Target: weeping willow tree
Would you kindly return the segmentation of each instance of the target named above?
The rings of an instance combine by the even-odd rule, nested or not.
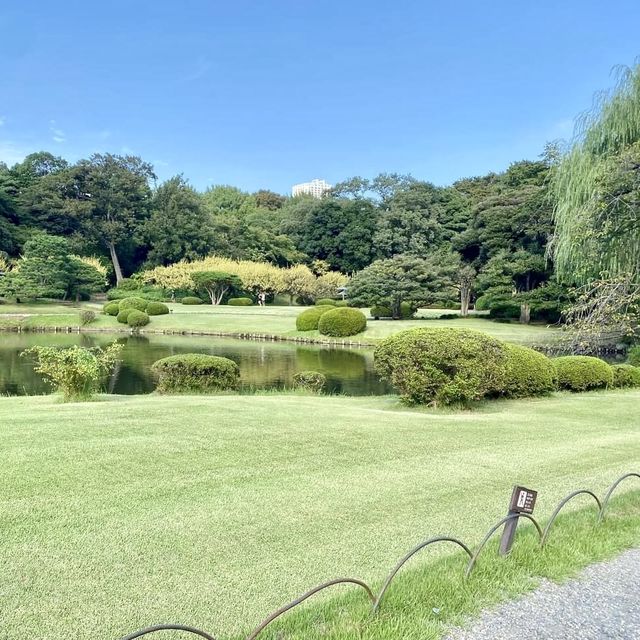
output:
[[[553,249],[557,274],[565,281],[581,284],[603,277],[630,274],[637,278],[640,273],[640,65],[618,71],[618,83],[612,92],[599,95],[592,110],[579,119],[573,142],[554,173],[553,192],[555,199],[555,223],[556,227]]]
[[[586,350],[637,332],[638,301],[640,292],[640,66],[618,69],[618,81],[613,91],[598,95],[592,110],[579,119],[573,141],[555,169],[552,184],[555,206],[555,236],[551,245],[558,279],[578,286],[577,303],[568,313],[567,320],[573,330],[572,344]]]

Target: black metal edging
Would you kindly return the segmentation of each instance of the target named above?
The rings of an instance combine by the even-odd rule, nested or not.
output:
[[[216,640],[213,636],[201,630],[191,627],[179,624],[162,624],[148,627],[137,631],[122,638],[121,640],[133,640],[142,636],[156,632],[166,630],[175,630],[187,632],[199,636],[208,640]]]
[[[607,506],[612,494],[619,484],[624,480],[630,477],[636,477],[640,479],[640,473],[632,472],[625,474],[616,480],[609,488],[602,501],[602,504],[598,518],[598,523],[601,522],[604,517]]]
[[[546,526],[541,541],[541,546],[544,546],[549,534],[550,529],[555,520],[562,509],[571,499],[580,495],[584,494],[592,496],[598,505],[598,513],[600,513],[602,509],[602,503],[595,493],[589,490],[584,489],[573,492],[563,499],[556,508]]]

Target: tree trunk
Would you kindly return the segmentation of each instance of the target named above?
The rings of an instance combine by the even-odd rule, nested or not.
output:
[[[123,276],[118,256],[113,241],[108,245],[116,279],[116,286],[123,280]]]
[[[529,324],[530,320],[530,313],[531,311],[529,303],[525,302],[520,305],[520,323]]]
[[[461,317],[467,317],[469,312],[470,299],[471,291],[469,286],[463,283],[460,289],[461,313]]]

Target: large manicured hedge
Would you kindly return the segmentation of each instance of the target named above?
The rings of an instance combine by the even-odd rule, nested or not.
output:
[[[171,356],[157,361],[152,365],[152,369],[158,380],[157,392],[165,393],[207,392],[234,389],[238,387],[240,376],[239,366],[233,361],[223,357],[201,354],[183,354]]]
[[[612,366],[614,378],[613,382],[613,386],[617,388],[634,387],[640,387],[640,368],[629,364],[617,364]]]
[[[120,311],[127,309],[135,309],[142,312],[146,311],[149,301],[139,297],[130,297],[124,299],[119,302]]]
[[[515,344],[505,343],[505,347],[507,359],[507,368],[503,394],[508,397],[517,398],[541,395],[557,390],[557,372],[552,360],[545,355],[527,347]]]
[[[564,356],[552,359],[557,371],[559,388],[572,391],[585,391],[610,387],[613,385],[613,370],[609,364],[599,358],[587,356]]]
[[[145,312],[134,309],[129,309],[127,315],[127,323],[130,327],[135,328],[146,326],[150,321],[149,315]]]
[[[193,296],[188,296],[184,297],[180,300],[181,304],[186,305],[199,305],[203,304],[203,302],[200,298]]]
[[[226,305],[235,306],[249,306],[253,305],[253,299],[246,297],[239,297],[235,298],[229,298]]]
[[[365,315],[358,309],[346,307],[339,307],[322,314],[318,323],[318,330],[322,335],[334,337],[345,337],[355,335],[362,332],[366,327],[367,320]]]
[[[149,302],[148,307],[147,305],[146,313],[151,316],[156,315],[162,315],[169,314],[169,307],[165,304],[161,302]]]
[[[119,302],[110,302],[105,304],[103,308],[103,312],[108,315],[113,316],[117,316],[120,310]]]
[[[381,376],[393,384],[405,402],[413,404],[447,404],[477,400],[489,395],[501,394],[505,386],[508,358],[504,343],[478,331],[453,328],[419,328],[398,333],[383,340],[375,350],[374,359],[376,369]]]
[[[336,306],[336,301],[333,299],[325,298],[321,298],[317,300],[316,299],[315,304],[317,306]]]
[[[308,309],[299,314],[296,319],[296,329],[299,331],[304,331],[317,330],[320,319],[323,314],[336,308],[332,305],[319,305]]]

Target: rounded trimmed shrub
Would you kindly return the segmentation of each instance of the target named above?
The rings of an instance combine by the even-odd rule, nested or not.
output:
[[[489,395],[497,395],[503,392],[507,374],[507,356],[504,343],[482,332],[455,328],[418,328],[397,333],[383,340],[376,348],[374,354],[374,366],[382,378],[389,381],[399,392],[403,401],[410,404],[448,404],[478,400]]]
[[[200,298],[193,296],[188,296],[184,297],[180,300],[181,304],[186,305],[199,305],[203,304],[203,302]]]
[[[392,317],[392,313],[391,308],[383,305],[376,305],[370,308],[370,315],[377,320],[381,318],[381,317],[388,318]]]
[[[235,298],[229,298],[226,304],[233,306],[249,306],[253,305],[253,299],[246,297],[239,297]]]
[[[326,376],[320,372],[308,370],[296,373],[293,377],[293,381],[294,387],[304,389],[315,392],[319,392],[326,384]]]
[[[120,310],[130,309],[134,309],[142,312],[146,311],[149,302],[143,298],[137,297],[130,297],[124,299],[120,301],[119,306]]]
[[[417,310],[417,308],[408,302],[401,302],[400,307],[400,315],[402,319],[408,319],[413,318]]]
[[[117,316],[120,310],[119,303],[115,302],[110,302],[105,304],[103,308],[103,312],[108,315],[113,316]]]
[[[322,298],[315,301],[315,305],[318,306],[337,306],[337,301],[327,298]]]
[[[349,304],[348,300],[337,300],[333,301],[334,306],[339,307],[345,307],[349,306]]]
[[[557,389],[557,374],[556,369],[551,359],[545,355],[530,348],[514,344],[504,343],[507,359],[507,370],[503,393],[507,397],[516,398],[527,397],[546,394]]]
[[[617,388],[634,387],[640,387],[640,368],[629,364],[616,364],[611,367],[613,370],[613,386]]]
[[[640,367],[640,345],[638,345],[630,348],[627,355],[627,363],[633,366]]]
[[[131,309],[127,317],[127,323],[129,326],[134,328],[139,327],[146,326],[150,321],[149,315],[145,312],[136,310],[137,309]]]
[[[345,337],[355,335],[365,330],[367,322],[366,315],[357,309],[346,307],[338,307],[321,315],[318,325],[318,330],[322,335],[334,337]]]
[[[133,308],[130,308],[119,311],[116,318],[118,322],[123,324],[127,324],[129,314],[133,311],[137,311]]]
[[[319,320],[323,314],[335,309],[335,307],[331,305],[325,305],[321,306],[316,306],[306,310],[299,314],[296,319],[296,329],[299,331],[309,331],[318,329]]]
[[[552,359],[557,371],[559,388],[574,391],[584,391],[609,387],[613,385],[613,371],[611,366],[599,358],[588,356],[564,356]]]
[[[206,392],[236,389],[239,385],[240,373],[238,365],[233,361],[227,358],[203,354],[183,354],[171,356],[157,361],[150,367],[158,380],[157,391],[161,393]]]
[[[149,302],[148,307],[147,305],[146,313],[151,316],[160,315],[164,315],[169,313],[169,309],[167,305],[161,302]]]

